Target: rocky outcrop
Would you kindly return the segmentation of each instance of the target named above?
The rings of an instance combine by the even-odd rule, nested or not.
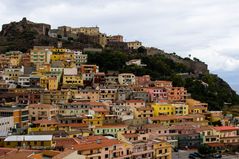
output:
[[[29,31],[36,32],[36,34],[40,35],[44,35],[48,36],[48,32],[50,31],[51,27],[51,25],[42,23],[36,23],[29,21],[25,18],[24,17],[21,21],[17,22],[12,22],[8,24],[3,24],[2,27],[2,31],[0,32],[0,36],[7,37],[12,36],[16,36],[16,32],[18,34],[23,33],[27,30]]]

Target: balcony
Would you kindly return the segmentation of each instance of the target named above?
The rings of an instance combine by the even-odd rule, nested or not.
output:
[[[132,155],[135,156],[144,154],[153,153],[155,151],[151,150],[147,150],[141,151],[142,150],[134,152],[133,153]]]
[[[156,155],[157,159],[159,157],[169,156],[170,155],[169,151],[168,153],[164,153],[158,154]]]

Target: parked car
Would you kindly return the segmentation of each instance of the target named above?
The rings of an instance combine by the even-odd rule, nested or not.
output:
[[[197,152],[192,153],[195,154],[193,155],[200,158],[204,158],[205,156]]]
[[[194,154],[189,154],[188,158],[191,159],[196,159],[196,155],[195,157]]]
[[[222,155],[220,154],[214,154],[213,157],[216,158],[222,158]]]

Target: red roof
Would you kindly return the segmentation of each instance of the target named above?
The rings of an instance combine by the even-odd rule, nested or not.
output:
[[[100,138],[96,137],[98,138],[93,139],[95,138],[88,138],[82,139],[82,142],[77,145],[74,146],[74,148],[80,151],[90,150],[103,148],[106,147],[112,146],[120,144],[122,144],[119,140],[115,139],[109,139],[105,137],[98,137]]]
[[[43,120],[39,120],[32,122],[35,124],[58,124],[58,122],[54,119],[49,120],[45,119],[41,119]]]
[[[238,127],[228,126],[218,126],[213,128],[218,131],[230,131],[239,130],[239,128]]]
[[[54,139],[55,143],[56,141],[56,146],[63,146],[65,148],[69,148],[70,150],[73,146],[78,144],[79,143],[77,139],[73,138],[63,138],[59,139]]]

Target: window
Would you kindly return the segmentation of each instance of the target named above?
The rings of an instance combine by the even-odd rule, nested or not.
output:
[[[105,158],[108,158],[110,156],[107,154],[105,154]]]

